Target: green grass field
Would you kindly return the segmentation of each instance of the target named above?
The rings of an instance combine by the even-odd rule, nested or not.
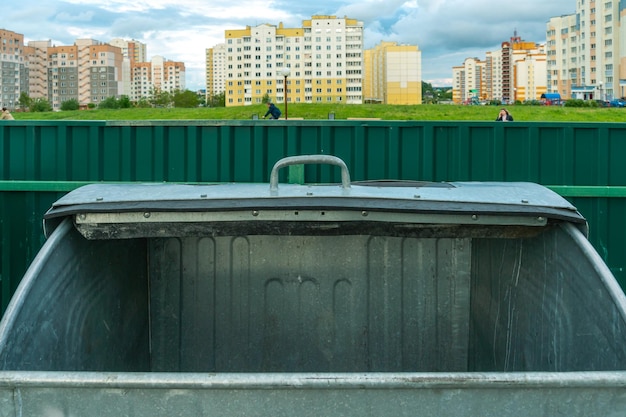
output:
[[[333,113],[336,120],[352,118],[379,118],[385,120],[461,121],[494,121],[500,107],[490,106],[435,105],[422,105],[410,106],[369,104],[357,105],[319,104],[288,104],[288,117],[295,119],[309,119],[313,120],[328,119],[329,113]],[[15,120],[189,120],[205,119],[210,120],[241,120],[250,119],[255,115],[262,118],[266,110],[266,105],[253,105],[249,106],[224,108],[165,108],[102,110],[67,111],[39,113],[13,113]],[[582,108],[551,106],[530,106],[519,105],[507,107],[516,121],[565,122],[626,122],[626,108]],[[285,113],[285,105],[279,105],[284,117]]]

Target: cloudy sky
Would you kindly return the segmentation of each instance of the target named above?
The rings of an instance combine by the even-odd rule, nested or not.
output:
[[[167,59],[185,62],[187,73],[187,88],[193,90],[205,88],[205,50],[224,41],[224,31],[267,23],[277,25],[281,22],[287,27],[301,27],[303,21],[314,15],[332,15],[353,18],[363,21],[365,30],[364,46],[369,49],[381,41],[394,41],[418,46],[422,52],[422,79],[436,86],[451,85],[452,66],[461,65],[466,57],[484,58],[487,51],[498,49],[501,43],[509,39],[515,30],[524,41],[545,42],[546,23],[551,17],[575,13],[576,0],[526,0],[522,2],[499,2],[492,0],[242,0],[235,1],[210,0],[18,0],[1,9],[0,28],[24,34],[26,41],[51,40],[54,45],[71,45],[78,38],[88,38],[106,42],[113,38],[135,39],[146,44],[148,59],[159,54]]]

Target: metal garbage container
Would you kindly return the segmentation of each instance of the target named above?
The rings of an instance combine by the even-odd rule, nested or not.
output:
[[[609,270],[586,239],[587,223],[571,204],[545,187],[528,183],[416,182],[384,181],[352,182],[345,163],[331,155],[289,157],[275,163],[268,184],[181,185],[177,184],[87,185],[59,199],[45,215],[46,243],[24,277],[0,325],[0,415],[39,415],[57,409],[66,415],[183,415],[212,413],[216,415],[415,415],[466,416],[606,415],[626,409],[626,299]],[[341,184],[279,184],[280,169],[295,164],[331,164],[341,171]]]

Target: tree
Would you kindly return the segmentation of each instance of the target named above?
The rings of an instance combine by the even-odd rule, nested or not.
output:
[[[63,111],[78,110],[80,106],[78,100],[76,99],[70,99],[61,103],[61,105],[60,109]]]
[[[214,95],[212,95],[207,103],[207,106],[212,107],[225,107],[225,93],[224,92]]]
[[[167,92],[168,91],[163,91],[157,88],[152,88],[150,95],[150,101],[153,107],[170,107],[173,101],[171,93]]]
[[[47,99],[43,98],[37,98],[33,100],[32,100],[29,107],[31,112],[48,112],[52,111],[52,107]]]
[[[19,105],[19,107],[23,110],[30,107],[32,100],[28,94],[25,92],[23,90],[20,94],[18,101]]]
[[[197,94],[189,90],[182,91],[176,90],[173,95],[173,99],[174,107],[179,108],[191,108],[198,107],[199,103],[199,99]]]

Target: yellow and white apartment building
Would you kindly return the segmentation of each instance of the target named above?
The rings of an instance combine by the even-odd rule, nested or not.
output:
[[[405,105],[422,104],[421,52],[416,45],[399,45],[394,42],[382,42],[373,48],[365,51],[364,55],[363,100],[368,103],[375,103]]]
[[[549,92],[560,94],[562,98],[574,98],[586,100],[608,100],[626,96],[626,26],[620,23],[626,21],[626,2],[617,0],[593,1],[576,0],[576,14],[552,17],[547,24],[548,70]]]
[[[265,95],[277,103],[300,103],[334,103],[361,104],[363,100],[362,88],[363,78],[363,22],[348,18],[338,18],[334,16],[314,16],[309,20],[304,20],[301,28],[284,28],[281,22],[278,26],[267,24],[225,31],[225,42],[226,46],[224,88],[227,107],[257,104],[261,103]],[[215,71],[212,63],[207,62],[207,67]]]

